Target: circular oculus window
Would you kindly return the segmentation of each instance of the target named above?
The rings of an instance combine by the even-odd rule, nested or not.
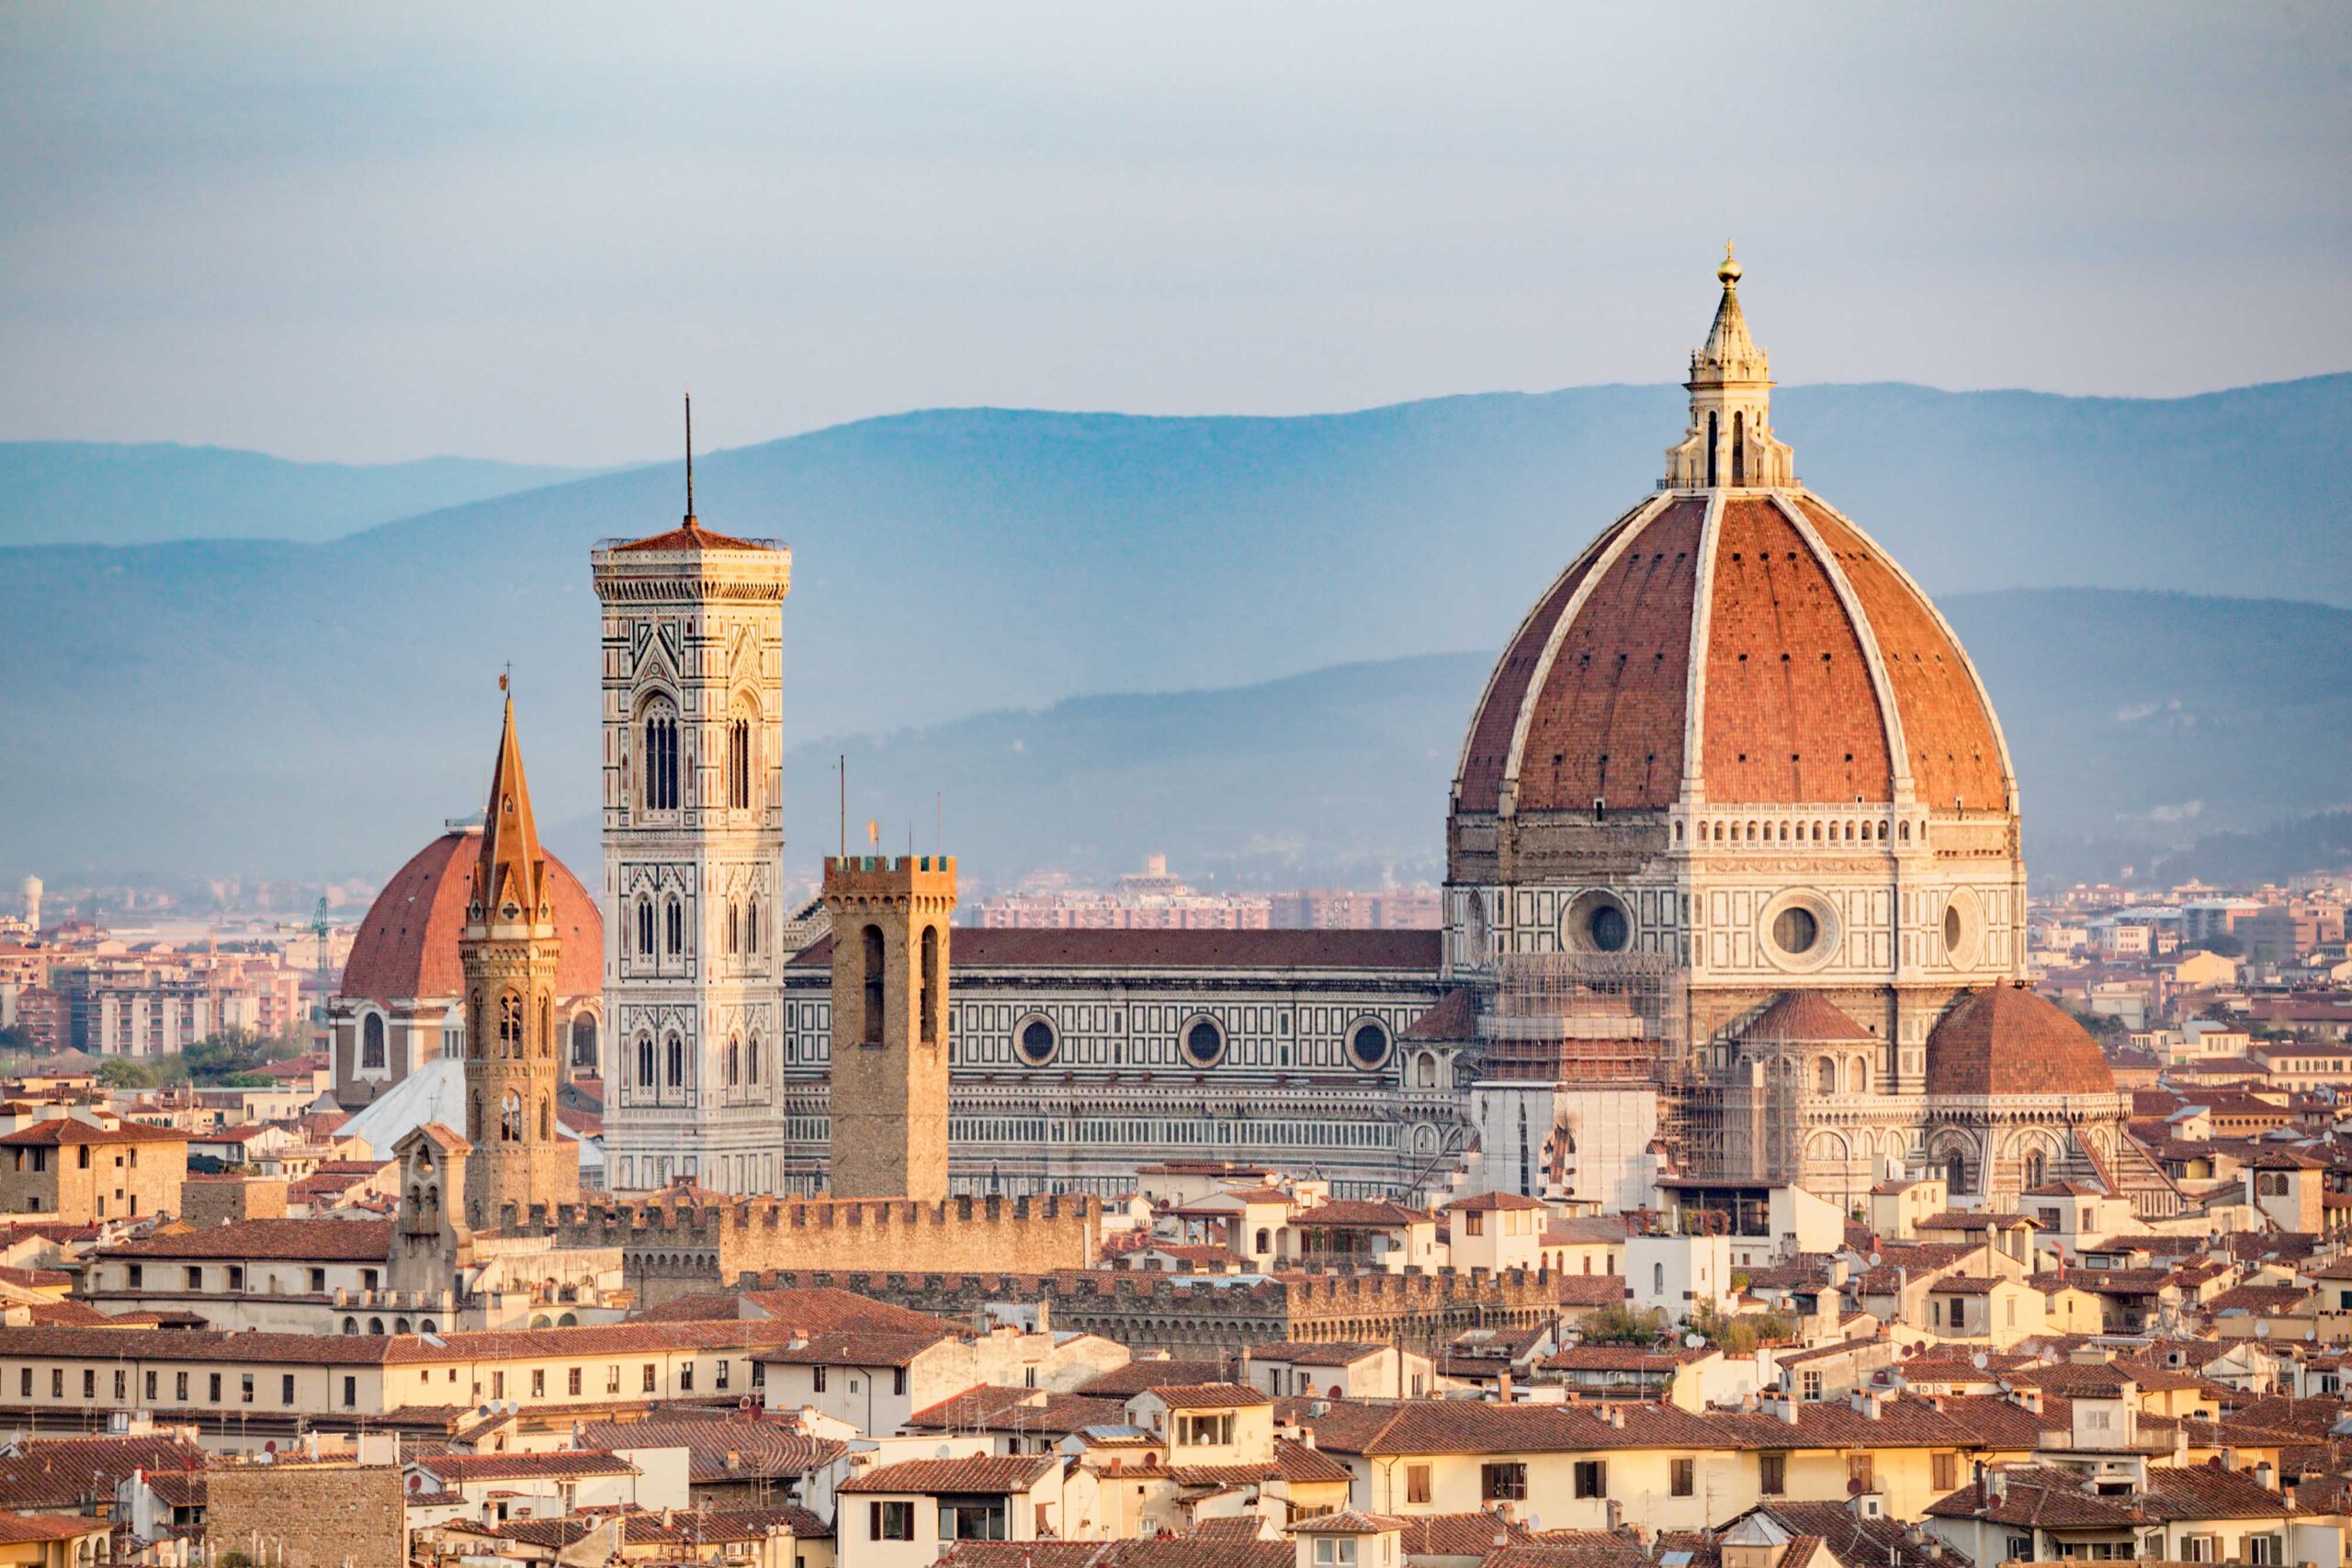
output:
[[[1204,1067],[1214,1066],[1221,1057],[1225,1049],[1225,1037],[1222,1030],[1213,1019],[1200,1018],[1186,1028],[1182,1042],[1183,1055],[1194,1066]]]
[[[1016,1049],[1023,1061],[1035,1067],[1048,1065],[1057,1055],[1058,1043],[1057,1035],[1051,1021],[1040,1016],[1029,1020],[1022,1026],[1016,1038]]]
[[[1584,894],[1571,904],[1564,922],[1567,944],[1589,953],[1616,953],[1628,950],[1634,933],[1630,913],[1615,895],[1597,890]]]
[[[1817,893],[1796,889],[1773,898],[1761,909],[1755,932],[1764,956],[1782,970],[1809,971],[1823,967],[1835,961],[1843,929],[1837,909]]]
[[[1774,918],[1771,928],[1772,941],[1780,950],[1792,956],[1801,956],[1812,952],[1820,940],[1820,923],[1814,912],[1801,905],[1792,905],[1781,910]]]
[[[1385,1066],[1390,1056],[1391,1043],[1387,1031],[1378,1022],[1368,1021],[1357,1026],[1351,1033],[1349,1043],[1350,1054],[1359,1066],[1367,1070],[1375,1070]]]

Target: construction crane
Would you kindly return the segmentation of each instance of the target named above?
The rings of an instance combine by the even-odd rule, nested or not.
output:
[[[333,989],[330,964],[330,931],[327,898],[322,895],[317,902],[309,930],[317,939],[317,982],[318,1000],[312,1021],[322,1024],[326,1021],[327,1003]]]

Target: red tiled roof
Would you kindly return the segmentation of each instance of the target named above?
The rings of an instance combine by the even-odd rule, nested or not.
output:
[[[950,950],[950,971],[998,967],[1030,969],[1248,968],[1390,969],[1433,976],[1439,967],[1441,931],[1416,930],[1295,930],[1209,931],[1068,930],[1017,928],[959,928]],[[829,964],[832,940],[826,937],[794,957],[795,964]]]
[[[0,1146],[46,1146],[173,1142],[187,1143],[192,1135],[183,1130],[126,1122],[112,1129],[101,1128],[77,1119],[64,1118],[43,1122],[0,1137]]]
[[[1265,1405],[1273,1403],[1269,1395],[1247,1385],[1220,1382],[1193,1384],[1168,1385],[1154,1384],[1142,1391],[1154,1395],[1170,1408],[1218,1408]]]
[[[96,1249],[95,1257],[141,1259],[209,1259],[277,1261],[382,1262],[389,1258],[395,1221],[317,1218],[243,1220],[199,1230],[174,1228]]]
[[[441,1453],[419,1457],[413,1461],[448,1486],[486,1481],[636,1474],[638,1466],[606,1450],[561,1450],[546,1451],[475,1454]]]
[[[396,873],[374,902],[356,932],[337,989],[342,996],[386,1002],[406,998],[456,998],[463,989],[458,946],[483,836],[479,830],[453,829],[432,840]],[[555,989],[560,998],[601,994],[603,928],[594,898],[556,856],[543,854],[561,950]]]
[[[1442,1207],[1445,1212],[1543,1211],[1548,1207],[1540,1200],[1520,1194],[1499,1191],[1490,1191],[1446,1203]]]
[[[1752,1042],[1775,1041],[1806,1043],[1876,1043],[1878,1038],[1835,1004],[1812,990],[1783,991],[1740,1032],[1742,1039]]]
[[[1406,1028],[1402,1038],[1412,1041],[1465,1042],[1476,1037],[1477,1011],[1474,991],[1464,986],[1451,988],[1441,1000],[1416,1017]]]
[[[1298,1228],[1384,1229],[1434,1223],[1434,1214],[1386,1200],[1340,1200],[1294,1213],[1290,1222]]]
[[[595,1423],[582,1427],[579,1439],[585,1447],[605,1450],[684,1448],[688,1453],[690,1483],[710,1484],[731,1480],[796,1478],[831,1462],[847,1450],[843,1443],[812,1437],[790,1422],[767,1416],[684,1412],[664,1413],[639,1421]]]
[[[775,546],[766,543],[722,535],[702,527],[695,517],[688,515],[681,526],[656,535],[612,547],[617,552],[734,550],[773,552]]]
[[[1090,1397],[1124,1399],[1148,1388],[1224,1382],[1234,1368],[1225,1360],[1139,1359],[1107,1371],[1081,1385],[1076,1392]]]
[[[1055,1455],[990,1456],[909,1461],[877,1467],[854,1474],[836,1488],[837,1493],[1014,1493],[1026,1491],[1060,1461]]]
[[[1930,1031],[1927,1043],[1926,1091],[1930,1095],[1977,1096],[2017,1094],[2115,1094],[2113,1075],[2090,1035],[2064,1011],[2030,989],[2016,986],[1997,985],[1964,994]]]

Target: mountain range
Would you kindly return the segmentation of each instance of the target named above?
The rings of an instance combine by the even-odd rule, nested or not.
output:
[[[1584,540],[1651,487],[1682,417],[1674,388],[1603,387],[1454,398],[1325,417],[1172,419],[967,409],[899,415],[696,458],[703,522],[791,545],[797,580],[786,613],[786,736],[808,739],[787,766],[794,838],[811,858],[833,840],[831,756],[850,750],[851,817],[923,831],[943,792],[949,838],[995,881],[1034,865],[1115,868],[1157,847],[1225,880],[1318,880],[1433,870],[1454,747],[1493,648]],[[0,626],[9,628],[10,678],[0,685],[0,819],[39,826],[0,842],[0,874],[383,876],[445,817],[477,808],[495,732],[495,673],[511,663],[536,794],[567,855],[594,855],[596,621],[585,556],[595,539],[667,527],[682,509],[677,464],[623,470],[453,505],[321,542],[240,538],[127,495],[120,508],[198,537],[141,546],[45,545],[0,549]],[[1987,674],[2023,770],[2037,870],[2058,850],[2101,865],[2343,804],[2343,745],[2352,557],[2341,527],[2352,375],[2162,401],[1940,391],[1891,385],[1782,389],[1774,419],[1807,481],[1872,531],[1946,605]]]
[[[0,546],[56,543],[130,545],[203,537],[323,541],[402,517],[569,480],[597,471],[452,457],[376,465],[296,462],[249,451],[165,444],[48,442],[0,443]]]

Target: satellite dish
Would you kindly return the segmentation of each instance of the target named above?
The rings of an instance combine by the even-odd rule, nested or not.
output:
[[[1702,1336],[1694,1332],[1686,1335],[1683,1341],[1686,1348],[1696,1349],[1701,1348],[1706,1342]]]
[[[1873,1268],[1880,1267],[1882,1260],[1881,1253],[1874,1251],[1868,1255],[1869,1265]]]
[[[1978,1351],[1972,1359],[1972,1364],[1976,1371],[1985,1371],[1989,1366],[1989,1357],[1985,1352]]]
[[[1849,1477],[1847,1485],[1847,1490],[1849,1495],[1858,1495],[1863,1491],[1863,1483],[1859,1476]]]

